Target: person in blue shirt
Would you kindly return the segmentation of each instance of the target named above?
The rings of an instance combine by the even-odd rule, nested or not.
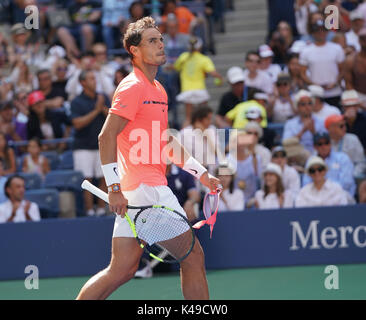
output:
[[[313,137],[316,132],[326,132],[323,121],[312,114],[313,102],[314,104],[313,98],[310,92],[305,90],[300,90],[295,97],[295,105],[298,111],[298,116],[295,117],[286,121],[284,128],[282,139],[283,140],[290,138],[297,137],[306,150],[313,152]]]
[[[342,152],[336,152],[332,150],[329,134],[324,132],[322,133],[318,133],[314,135],[314,145],[317,155],[322,158],[325,162],[328,168],[327,172],[326,177],[332,181],[340,184],[344,190],[348,192],[349,196],[348,197],[349,202],[352,202],[352,198],[354,197],[356,190],[356,184],[353,175],[354,168],[353,164],[348,155]],[[307,175],[304,175],[303,180],[303,186],[311,182],[311,178]]]

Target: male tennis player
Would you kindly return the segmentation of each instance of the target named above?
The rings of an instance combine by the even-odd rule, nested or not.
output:
[[[166,139],[161,139],[161,135],[168,125],[168,107],[166,91],[155,78],[159,66],[166,62],[162,36],[151,17],[145,17],[129,25],[123,40],[124,47],[132,58],[133,70],[119,85],[113,97],[112,106],[99,136],[99,144],[102,167],[108,190],[110,210],[117,213],[113,233],[111,262],[109,266],[91,278],[80,291],[77,299],[105,299],[120,286],[134,277],[143,251],[138,244],[124,216],[128,205],[138,206],[159,204],[164,205],[185,214],[177,199],[168,187],[165,175],[166,167],[165,161],[161,161],[161,151],[167,143]],[[188,257],[181,262],[181,282],[184,299],[209,299],[209,294],[205,272],[203,251],[197,239],[194,248]],[[187,152],[173,136],[169,136],[168,143],[176,150],[181,151],[168,157],[173,163],[195,176],[200,182],[212,190],[216,190],[220,180],[208,174],[206,169]],[[141,144],[140,153],[134,151],[139,143]],[[140,161],[145,155],[149,161]],[[121,180],[117,174],[117,166],[121,177]],[[153,153],[158,150],[158,154]]]

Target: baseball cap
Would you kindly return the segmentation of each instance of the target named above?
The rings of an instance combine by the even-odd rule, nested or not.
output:
[[[14,24],[11,28],[11,32],[13,35],[17,35],[27,33],[27,29],[25,28],[23,23],[18,23]]]
[[[282,83],[286,82],[287,83],[291,81],[291,76],[287,73],[281,72],[283,73],[279,73],[277,79],[276,84]]]
[[[295,96],[295,104],[297,107],[298,102],[303,98],[305,97],[312,98],[312,96],[311,92],[307,91],[308,90],[301,89]]]
[[[341,104],[344,106],[351,106],[360,104],[361,102],[358,95],[357,91],[353,90],[347,90],[343,92],[341,98]]]
[[[267,94],[263,92],[256,92],[253,97],[255,99],[268,101],[268,94]]]
[[[252,120],[259,119],[257,118],[261,117],[261,109],[259,107],[255,106],[251,106],[246,110],[245,115],[247,119]]]
[[[317,132],[319,133],[315,133],[313,137],[313,143],[316,144],[321,140],[323,140],[323,139],[327,141],[330,141],[330,137],[328,133],[326,132]]]
[[[358,10],[353,10],[350,14],[349,16],[351,21],[358,20],[364,20],[364,16],[363,16],[362,12],[361,12]]]
[[[33,91],[33,92],[29,94],[28,99],[28,105],[30,106],[34,105],[34,104],[42,101],[45,100],[45,96],[44,95],[41,91]]]
[[[323,159],[318,156],[313,156],[309,158],[306,164],[305,169],[306,173],[309,174],[309,169],[314,165],[320,165],[326,168],[327,168],[327,166]]]
[[[230,84],[234,84],[245,80],[243,71],[240,67],[236,66],[232,66],[234,67],[229,68],[227,72],[227,78]]]
[[[328,130],[331,125],[335,123],[337,123],[344,120],[344,115],[334,114],[329,116],[325,119],[324,125],[327,130]]]
[[[321,86],[315,85],[311,85],[307,87],[309,88],[308,89],[310,93],[311,93],[313,97],[323,98],[324,96],[324,90]]]
[[[282,171],[280,166],[274,163],[270,162],[266,167],[263,172],[263,174],[268,173],[273,173],[282,178]]]
[[[259,47],[259,55],[261,58],[265,58],[274,56],[274,54],[272,50],[267,44],[264,44]]]
[[[277,146],[273,148],[272,152],[272,156],[280,152],[281,152],[286,156],[287,154],[285,148],[282,146]]]

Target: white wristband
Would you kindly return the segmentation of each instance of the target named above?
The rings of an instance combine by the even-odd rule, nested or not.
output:
[[[104,165],[101,166],[107,186],[109,186],[113,184],[120,184],[120,179],[118,171],[118,166],[116,162],[112,163],[111,163]]]
[[[207,169],[199,163],[196,159],[191,156],[184,164],[183,168],[182,169],[187,172],[189,173],[198,179],[202,176],[201,175],[207,171]]]

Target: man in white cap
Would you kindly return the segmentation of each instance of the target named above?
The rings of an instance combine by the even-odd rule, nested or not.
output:
[[[335,114],[341,115],[340,114],[340,110],[336,107],[330,105],[324,101],[324,90],[321,86],[315,85],[311,85],[307,88],[311,93],[314,99],[313,110],[313,114],[323,121],[329,116]]]
[[[277,79],[279,73],[281,73],[281,68],[278,64],[274,64],[272,63],[274,54],[272,50],[267,44],[264,44],[259,47],[260,64],[259,69],[267,73],[271,78],[273,83],[275,83]]]
[[[366,117],[364,113],[359,112],[361,104],[361,100],[359,98],[358,93],[354,90],[347,90],[343,92],[341,99],[341,103],[344,110],[344,119],[346,120],[347,132],[355,134],[360,140],[364,148],[366,148]]]
[[[313,135],[317,132],[321,132],[325,131],[324,122],[312,114],[313,106],[313,98],[310,92],[305,90],[300,90],[295,97],[295,105],[298,111],[298,116],[295,117],[286,121],[283,132],[282,141],[290,138],[297,137],[306,150],[313,152]]]
[[[317,156],[309,158],[305,167],[306,173],[312,178],[312,182],[304,186],[300,191],[295,201],[295,207],[311,207],[328,206],[347,205],[347,197],[345,192],[340,185],[326,178],[327,166],[323,159]]]
[[[362,28],[358,33],[358,37],[361,48],[359,52],[353,55],[349,55],[346,60],[345,64],[345,68],[344,77],[346,84],[346,89],[349,90],[353,89],[356,90],[361,100],[361,107],[366,110],[366,48],[366,28]]]
[[[362,13],[358,10],[355,10],[351,12],[349,16],[351,21],[351,30],[345,33],[346,41],[347,46],[353,46],[358,53],[361,49],[358,36],[359,31],[363,28],[364,24],[364,18]]]

